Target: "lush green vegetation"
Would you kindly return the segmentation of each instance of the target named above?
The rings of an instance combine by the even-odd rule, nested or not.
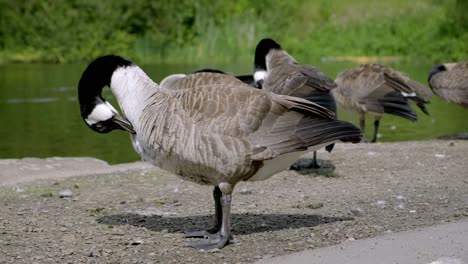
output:
[[[324,57],[331,58],[351,56],[386,56],[437,61],[464,60],[468,58],[468,15],[468,0],[415,0],[411,1],[403,0],[375,1],[371,0],[320,0],[314,1],[292,0],[288,1],[278,0],[234,1],[186,0],[170,1],[116,0],[110,1],[76,0],[61,1],[49,0],[0,0],[0,61],[6,62],[17,61],[67,62],[86,61],[104,53],[118,53],[132,58],[140,62],[171,62],[230,61],[251,60],[256,43],[263,37],[271,37],[277,40],[291,53],[302,60],[314,61]]]

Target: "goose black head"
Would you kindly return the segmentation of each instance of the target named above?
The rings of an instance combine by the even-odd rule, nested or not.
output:
[[[110,86],[111,79],[114,71],[121,67],[131,66],[132,62],[119,56],[113,55],[106,55],[98,58],[89,64],[83,73],[79,82],[78,89],[78,96],[80,105],[81,115],[86,124],[95,131],[101,133],[107,133],[115,129],[119,129],[127,131],[134,134],[135,132],[131,123],[125,118],[119,115],[118,111],[108,102],[101,96],[102,89],[107,86]]]
[[[445,65],[443,64],[439,64],[441,65],[434,66],[431,70],[428,77],[428,82],[430,82],[431,78],[436,74],[440,72],[447,71],[447,69]]]
[[[266,57],[270,51],[274,49],[279,50],[283,49],[278,43],[273,40],[269,38],[262,39],[257,45],[255,50],[254,71],[254,77],[255,85],[261,90],[263,83],[267,76]]]

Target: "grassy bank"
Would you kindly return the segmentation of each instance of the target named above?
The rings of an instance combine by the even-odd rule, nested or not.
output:
[[[195,3],[189,0],[173,1],[126,1],[122,0],[106,1],[74,0],[69,1],[35,0],[0,0],[0,62],[74,62],[87,61],[101,54],[116,53],[130,57],[142,63],[155,62],[175,63],[206,62],[220,61],[225,62],[252,60],[256,43],[263,37],[274,37],[291,53],[302,60],[312,61],[324,58],[359,57],[395,57],[407,59],[439,61],[462,60],[468,58],[468,20],[464,14],[468,7],[468,1],[460,0],[435,1],[431,0],[413,0],[374,1],[370,0],[300,1],[263,0],[255,1],[200,0]]]

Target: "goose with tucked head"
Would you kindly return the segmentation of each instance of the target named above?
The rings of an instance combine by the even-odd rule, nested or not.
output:
[[[107,133],[113,130],[118,129],[124,130],[134,134],[135,132],[131,123],[126,118],[122,117],[114,107],[100,95],[103,87],[110,85],[110,79],[106,80],[100,76],[106,76],[110,78],[113,71],[119,67],[127,66],[131,64],[130,61],[119,59],[121,58],[109,56],[106,61],[107,65],[102,65],[105,67],[97,67],[98,65],[94,64],[87,68],[79,82],[79,87],[83,88],[78,90],[81,115],[86,124],[93,130],[100,133]]]
[[[409,78],[407,74],[379,64],[365,64],[355,68],[349,69],[339,73],[335,81],[339,85],[332,92],[337,102],[344,108],[355,113],[359,116],[361,129],[364,133],[366,115],[372,115],[374,118],[374,133],[371,142],[377,142],[378,131],[380,120],[385,113],[395,115],[404,118],[413,122],[417,121],[417,114],[410,106],[411,102],[416,104],[426,115],[430,115],[425,105],[429,103],[429,99],[432,95],[432,92],[422,84]]]
[[[434,92],[445,100],[449,102],[459,104],[468,110],[468,62],[459,62],[457,63],[447,63],[438,65],[434,67],[429,74],[428,81],[429,85]]]
[[[263,180],[288,167],[292,162],[309,149],[313,150],[338,140],[359,142],[362,136],[360,129],[349,123],[333,119],[333,113],[318,105],[299,98],[279,95],[251,88],[231,75],[207,72],[176,76],[159,85],[152,81],[142,69],[128,60],[118,56],[109,55],[100,57],[93,61],[83,73],[78,87],[82,109],[91,109],[81,112],[91,129],[101,132],[92,125],[109,119],[108,115],[90,115],[103,100],[105,108],[113,109],[100,96],[103,87],[109,86],[132,129],[128,129],[135,149],[143,159],[161,168],[193,182],[214,186],[213,197],[215,202],[214,227],[208,229],[188,230],[184,233],[189,237],[205,237],[190,245],[201,251],[224,247],[231,240],[230,213],[232,192],[239,181]]]
[[[333,97],[329,91],[337,86],[334,81],[323,73],[316,67],[300,64],[290,55],[274,40],[269,38],[264,38],[256,46],[254,62],[254,82],[257,87],[266,91],[284,95],[295,96],[308,100],[324,107],[336,114],[336,104]],[[292,165],[291,169],[299,170],[304,169],[320,169],[321,167],[317,159],[317,153],[314,151],[312,160],[300,160]],[[325,147],[328,152],[333,151],[334,143]]]

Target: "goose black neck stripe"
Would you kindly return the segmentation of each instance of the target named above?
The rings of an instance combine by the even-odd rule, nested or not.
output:
[[[94,101],[97,97],[101,98],[101,92],[104,87],[110,85],[111,78],[113,73],[117,68],[121,67],[125,67],[133,65],[131,61],[119,56],[113,55],[107,55],[98,58],[88,65],[83,74],[79,82],[78,93],[79,100],[80,104],[85,104]]]

